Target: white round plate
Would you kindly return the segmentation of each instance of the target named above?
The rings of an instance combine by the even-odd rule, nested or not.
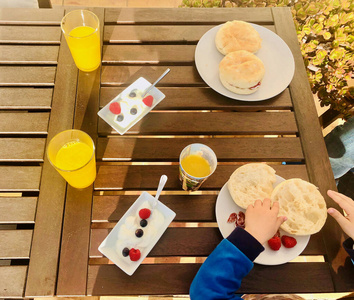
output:
[[[195,52],[195,61],[198,72],[207,85],[219,93],[233,99],[247,101],[259,101],[268,99],[277,95],[287,88],[293,77],[295,70],[295,62],[291,51],[287,45],[278,35],[264,27],[250,23],[255,28],[262,38],[262,48],[255,54],[263,61],[265,68],[265,75],[262,81],[260,88],[252,94],[246,95],[237,94],[230,91],[223,86],[219,78],[219,64],[224,56],[217,49],[215,45],[215,37],[218,30],[223,24],[217,26],[211,29],[202,36],[197,45]]]
[[[256,258],[254,262],[259,264],[266,265],[278,265],[286,263],[294,259],[301,254],[306,247],[310,239],[310,235],[302,236],[295,236],[285,232],[280,229],[280,235],[286,235],[295,237],[297,241],[297,245],[292,248],[286,248],[282,245],[280,249],[277,251],[272,250],[268,245],[267,242],[264,246],[265,250]],[[226,223],[231,213],[245,212],[245,209],[242,208],[235,204],[229,192],[226,183],[221,190],[217,198],[216,205],[216,218],[220,232],[224,238],[227,238],[234,229],[235,227],[233,223]],[[274,187],[286,179],[276,175],[277,179],[275,183],[274,182]]]

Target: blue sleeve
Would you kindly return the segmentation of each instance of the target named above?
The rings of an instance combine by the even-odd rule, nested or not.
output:
[[[353,247],[354,243],[353,239],[349,238],[343,242],[343,246],[344,248],[348,253],[351,258],[351,259],[354,265],[354,251]]]
[[[235,293],[240,287],[242,279],[249,273],[253,266],[253,261],[265,248],[250,234],[238,226],[228,237],[221,242],[202,265],[193,281],[190,290],[190,296],[191,300],[237,299],[241,299]]]
[[[191,300],[232,299],[241,299],[234,293],[240,287],[242,279],[249,273],[253,266],[252,261],[233,244],[225,238],[210,255],[200,268],[190,287],[190,296]]]

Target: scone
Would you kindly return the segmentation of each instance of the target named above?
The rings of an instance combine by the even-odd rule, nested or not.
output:
[[[301,179],[295,178],[293,179],[285,180],[277,186],[272,193],[271,197],[272,203],[277,200],[279,203],[279,215],[285,215],[288,219],[281,225],[281,229],[291,234],[298,235],[310,235],[319,232],[325,223],[327,216],[327,210],[325,200],[315,185]]]
[[[265,68],[263,63],[258,57],[253,54],[249,52],[244,50],[239,51],[231,52],[222,59],[219,65],[219,76],[220,80],[224,87],[233,92],[239,94],[250,94],[256,92],[260,86],[265,73]]]
[[[266,164],[264,163],[251,163],[242,166],[235,170],[228,181],[227,184],[228,189],[232,198],[237,205],[245,209],[256,200],[262,200],[265,198],[270,198],[271,194],[273,190],[273,185],[276,181],[275,170]]]
[[[261,47],[262,40],[258,32],[254,29],[252,25],[246,22],[242,21],[228,21],[219,29],[216,35],[215,40],[215,44],[219,52],[225,55],[232,52],[240,50],[246,50],[252,53],[256,53]]]

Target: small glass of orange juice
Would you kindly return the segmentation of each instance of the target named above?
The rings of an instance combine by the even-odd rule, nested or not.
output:
[[[196,143],[189,145],[183,149],[180,155],[179,160],[179,178],[182,184],[182,188],[187,191],[194,191],[198,190],[205,180],[215,171],[217,164],[217,158],[213,150],[209,147],[205,145]]]
[[[52,138],[47,147],[47,155],[50,162],[66,181],[72,186],[76,188],[85,188],[91,185],[94,181],[96,177],[95,147],[93,141],[89,135],[82,131],[72,129],[74,130],[68,130],[61,132]]]
[[[74,10],[64,16],[61,22],[61,27],[76,65],[79,69],[85,72],[91,72],[98,68],[101,62],[100,36],[99,23],[98,17],[90,11],[86,10]]]

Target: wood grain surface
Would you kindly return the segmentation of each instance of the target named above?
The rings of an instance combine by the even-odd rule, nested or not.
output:
[[[78,189],[68,186],[67,190],[62,239],[57,289],[56,294],[62,296],[85,296],[86,294],[88,263],[87,253],[89,252],[90,238],[90,230],[92,201],[93,185],[83,189]],[[77,91],[77,98],[73,128],[81,130],[89,134],[95,142],[97,138],[97,113],[99,109],[99,96],[101,67],[90,73],[79,72]],[[98,17],[102,25],[104,18],[104,9],[98,8],[96,9],[91,9]],[[101,26],[101,37],[103,33],[103,29]]]
[[[164,190],[181,190],[181,185],[178,178],[178,165],[134,165],[130,166],[120,165],[98,165],[98,172],[94,186],[96,190],[155,190],[159,181],[161,174],[166,174],[169,179],[166,184]],[[215,171],[202,186],[200,190],[220,190],[233,172],[239,166],[227,165],[219,165]],[[286,179],[295,178],[301,178],[308,181],[308,179],[305,165],[272,165],[278,175]]]
[[[0,109],[7,109],[11,110],[18,109],[47,110],[51,108],[53,89],[51,88],[33,88],[29,87],[25,88],[21,87],[13,88],[5,87],[7,88],[0,88]]]
[[[0,259],[28,259],[29,257],[32,239],[32,235],[33,231],[31,230],[0,230],[0,238],[1,242],[0,247]]]
[[[289,90],[287,89],[277,96],[271,99],[263,101],[247,102],[227,98],[207,87],[159,87],[160,91],[164,93],[166,98],[153,108],[155,111],[160,110],[221,110],[244,111],[275,110],[290,110],[292,106]],[[125,87],[101,87],[100,104],[100,108],[106,105],[125,89]]]
[[[31,253],[25,293],[25,297],[32,298],[38,296],[54,296],[56,289],[60,246],[66,189],[66,182],[53,167],[45,156],[41,181],[41,187],[39,195]],[[48,129],[47,144],[59,132],[72,128],[75,106],[78,71],[74,63],[67,45],[64,41],[64,37],[61,35],[61,44],[58,59],[58,67],[53,69],[54,73],[56,71],[50,120]],[[59,22],[63,14],[63,10],[38,10],[42,13],[48,12],[48,16],[54,16],[50,14],[61,12],[58,16]],[[52,21],[57,25],[58,21]],[[41,67],[35,67],[37,71]]]
[[[0,27],[0,34],[1,38],[0,40],[0,44],[33,44],[37,45],[48,44],[60,44],[61,30],[59,26],[55,27],[45,26],[14,26],[6,25]]]
[[[35,219],[36,208],[37,202],[37,197],[16,197],[10,198],[6,197],[2,197],[0,200],[0,224],[13,224],[11,223],[19,224],[24,223],[33,224]]]
[[[44,156],[45,139],[43,138],[0,138],[0,162],[43,162]]]
[[[201,143],[210,147],[215,153],[219,161],[301,161],[303,157],[300,141],[298,138],[260,138],[256,137],[252,138],[191,138],[139,138],[117,137],[115,138],[99,138],[97,144],[97,160],[107,161],[178,161],[181,151],[188,145],[194,143]]]

